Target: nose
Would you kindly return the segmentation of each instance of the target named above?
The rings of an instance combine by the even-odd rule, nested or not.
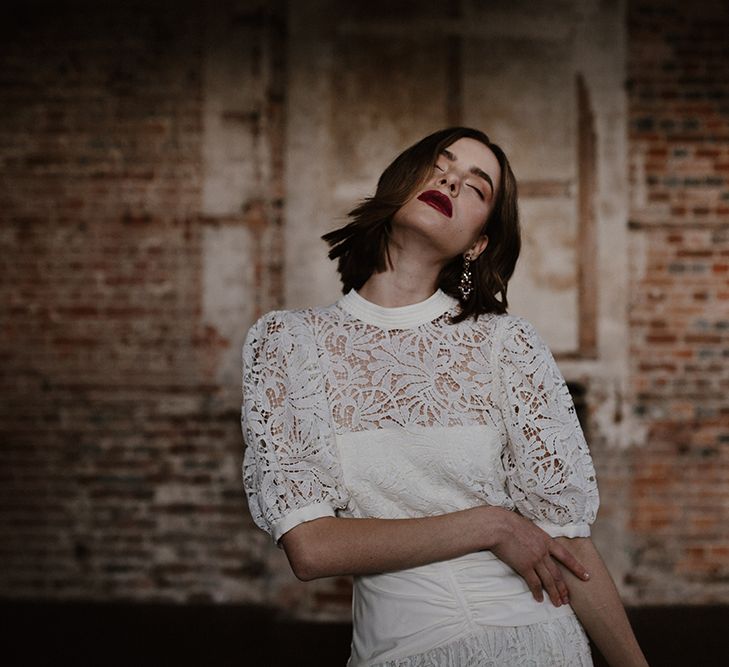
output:
[[[449,188],[453,196],[457,195],[460,187],[460,180],[457,175],[454,171],[450,171],[444,174],[439,178],[438,183],[440,185],[444,185]]]

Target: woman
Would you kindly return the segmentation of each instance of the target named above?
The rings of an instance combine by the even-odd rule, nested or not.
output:
[[[646,665],[614,585],[589,536],[599,503],[595,470],[566,385],[547,346],[529,320],[507,314],[506,290],[520,251],[516,180],[502,150],[480,131],[456,126],[431,134],[400,154],[380,176],[376,194],[351,211],[351,223],[322,237],[332,246],[328,257],[337,258],[344,296],[330,306],[268,312],[249,329],[243,349],[243,478],[252,517],[284,551],[300,580],[350,574],[354,577],[352,650],[348,666],[592,665],[586,630],[611,665]]]

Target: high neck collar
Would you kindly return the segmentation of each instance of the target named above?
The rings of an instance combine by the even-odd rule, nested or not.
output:
[[[376,304],[362,297],[356,290],[352,289],[339,299],[338,304],[351,315],[367,323],[386,329],[404,329],[413,328],[425,323],[432,321],[449,310],[458,303],[458,300],[439,289],[427,299],[416,303],[397,307],[387,307]]]

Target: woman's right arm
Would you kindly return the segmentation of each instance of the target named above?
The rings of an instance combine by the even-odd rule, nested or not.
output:
[[[484,505],[446,514],[419,518],[395,519],[324,517],[301,523],[283,534],[280,540],[295,575],[303,581],[332,576],[368,574],[406,569],[487,549],[492,551],[526,580],[535,598],[540,601],[544,587],[556,606],[565,601],[567,589],[560,571],[552,559],[552,555],[583,580],[586,570],[565,547],[531,522],[513,512],[500,507]]]

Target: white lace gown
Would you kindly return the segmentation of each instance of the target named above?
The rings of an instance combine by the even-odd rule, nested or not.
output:
[[[594,466],[565,381],[546,343],[529,321],[518,316],[490,314],[452,325],[447,316],[458,313],[458,301],[440,290],[424,301],[403,307],[383,308],[351,290],[331,306],[269,312],[252,324],[243,347],[242,427],[245,444],[243,481],[253,521],[277,540],[297,524],[325,516],[395,518],[432,516],[486,504],[517,511],[553,536],[588,536],[600,502]],[[488,550],[401,571],[354,577],[352,646],[348,667],[592,666],[588,637],[569,604],[555,608],[545,590],[543,602],[537,603],[523,578]]]

